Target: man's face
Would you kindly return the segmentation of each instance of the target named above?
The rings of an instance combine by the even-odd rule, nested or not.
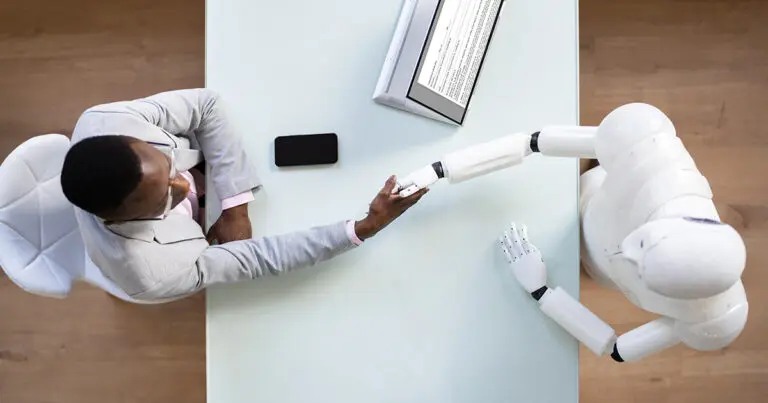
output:
[[[125,221],[141,219],[150,219],[159,217],[164,213],[169,199],[169,190],[170,188],[171,208],[175,207],[186,197],[190,190],[189,183],[178,171],[171,178],[171,157],[143,141],[136,140],[131,143],[131,147],[140,159],[141,168],[143,176],[141,181],[137,187],[114,213],[105,218],[112,221]]]

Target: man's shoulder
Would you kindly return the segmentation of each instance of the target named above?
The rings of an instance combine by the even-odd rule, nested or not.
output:
[[[101,240],[111,243],[117,242],[137,248],[168,245],[192,245],[196,247],[207,246],[204,234],[201,227],[190,217],[182,215],[173,215],[161,220],[140,220],[122,223],[110,224],[105,223],[97,217],[87,212],[77,209],[76,216],[85,240],[89,240],[95,244]],[[202,241],[204,245],[198,242]]]
[[[106,225],[86,212],[82,212],[79,221],[84,224],[81,228],[87,253],[103,274],[131,296],[162,286],[179,278],[194,277],[196,269],[196,261],[209,245],[204,237],[194,232],[180,230],[175,236],[156,229],[151,221],[130,223],[117,226]]]
[[[94,107],[83,112],[78,119],[74,128],[71,140],[73,144],[88,138],[107,135],[124,135],[134,137],[141,140],[151,142],[169,142],[168,135],[158,127],[130,113],[121,112],[117,110],[110,110],[98,107]]]

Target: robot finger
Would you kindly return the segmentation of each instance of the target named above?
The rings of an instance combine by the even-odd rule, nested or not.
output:
[[[508,261],[508,263],[513,263],[517,261],[517,257],[511,253],[508,246],[506,242],[505,236],[503,236],[499,238],[499,240],[500,246],[506,257]]]
[[[523,251],[516,224],[512,223],[509,230],[504,233],[503,237],[506,244],[507,248],[512,254],[513,256],[517,256],[521,255]]]
[[[521,241],[521,245],[523,250],[529,253],[533,251],[535,248],[530,242],[528,234],[528,229],[526,225],[522,225],[519,232]]]
[[[520,228],[517,224],[513,222],[513,223],[510,224],[510,236],[512,240],[515,244],[517,248],[518,249],[522,250],[523,241],[521,238],[521,234],[522,232]]]
[[[406,178],[405,180],[399,179],[396,181],[396,185],[395,185],[390,193],[394,194],[398,193],[412,185],[414,183]]]
[[[418,192],[420,189],[417,185],[412,185],[400,191],[399,194],[402,198],[408,197]]]

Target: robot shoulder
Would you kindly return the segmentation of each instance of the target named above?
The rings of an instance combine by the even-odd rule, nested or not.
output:
[[[696,323],[687,323],[680,321],[676,321],[675,326],[675,330],[681,339],[683,343],[694,349],[702,351],[709,351],[721,349],[729,345],[740,335],[744,328],[748,317],[748,304],[745,298],[741,303],[736,304],[723,314],[707,321]]]

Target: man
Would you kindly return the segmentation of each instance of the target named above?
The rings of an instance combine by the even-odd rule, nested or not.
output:
[[[254,169],[224,113],[217,94],[206,88],[161,93],[143,99],[99,105],[84,112],[74,130],[71,148],[66,156],[61,176],[62,191],[76,207],[76,215],[88,254],[103,274],[133,298],[140,301],[161,302],[185,297],[212,284],[249,280],[271,274],[275,275],[315,264],[352,249],[384,228],[421,198],[424,191],[405,198],[390,193],[396,184],[392,176],[372,201],[367,216],[359,221],[347,221],[277,236],[253,239],[247,206],[261,186]],[[222,214],[205,236],[202,227],[204,182],[199,168],[204,159],[210,167],[211,182],[222,203]]]

